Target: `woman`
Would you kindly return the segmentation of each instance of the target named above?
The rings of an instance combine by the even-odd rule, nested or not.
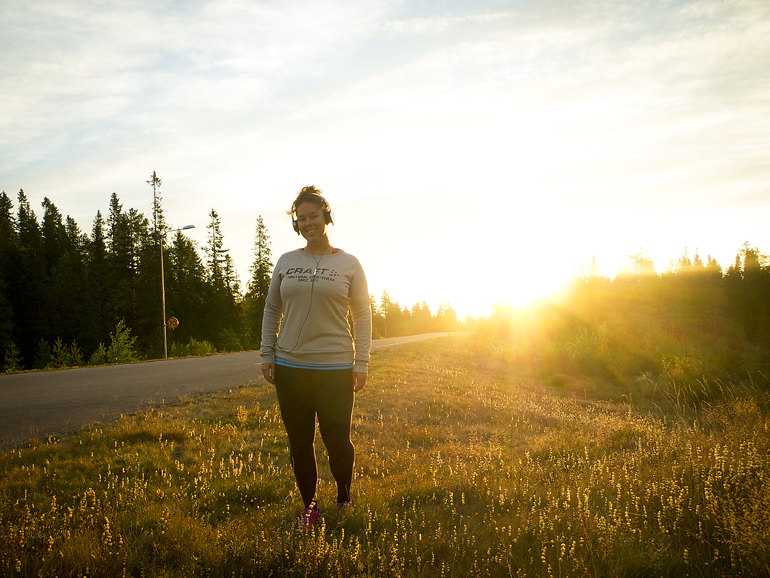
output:
[[[306,240],[306,247],[282,254],[275,266],[264,309],[261,347],[262,371],[266,380],[275,385],[282,417],[288,435],[291,463],[304,504],[302,523],[307,528],[313,526],[321,514],[316,502],[317,466],[314,448],[316,414],[322,438],[328,452],[330,469],[337,485],[337,509],[344,516],[352,503],[350,495],[354,460],[354,448],[350,440],[351,419],[355,393],[366,385],[371,339],[371,311],[367,283],[363,269],[355,257],[330,245],[328,230],[333,221],[329,205],[317,188],[310,186],[301,189],[289,212],[295,231]],[[352,318],[352,337],[347,320],[348,309]]]

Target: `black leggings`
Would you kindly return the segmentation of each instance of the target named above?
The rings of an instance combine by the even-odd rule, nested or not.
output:
[[[330,470],[337,484],[337,501],[349,501],[354,461],[354,447],[350,440],[351,422],[354,399],[352,369],[334,370],[321,370],[294,368],[275,365],[275,383],[281,414],[288,436],[291,461],[297,484],[306,508],[310,505],[315,497],[317,481],[317,467],[314,444],[315,434],[315,416],[317,415],[321,435],[329,457]]]

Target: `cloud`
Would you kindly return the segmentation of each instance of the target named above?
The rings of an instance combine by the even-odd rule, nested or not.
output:
[[[315,78],[323,77],[330,61],[376,16],[378,10],[363,10],[350,3],[328,2],[293,3],[287,10],[277,3],[216,2],[192,4],[191,11],[165,9],[152,3],[16,2],[6,9],[2,26],[5,50],[14,57],[3,59],[0,70],[13,90],[2,98],[5,112],[0,123],[0,136],[6,142],[15,141],[18,150],[29,151],[16,160],[44,158],[70,146],[78,146],[81,133],[103,134],[106,139],[124,127],[140,133],[169,133],[206,124],[243,121],[244,114],[259,117],[285,108],[291,97],[285,98],[291,90],[297,100],[310,98],[300,81],[311,87]]]

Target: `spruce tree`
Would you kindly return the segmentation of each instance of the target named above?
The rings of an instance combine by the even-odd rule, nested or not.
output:
[[[110,200],[109,211],[107,222],[107,238],[106,276],[107,297],[106,301],[109,312],[109,324],[112,328],[121,319],[128,319],[133,320],[133,271],[132,240],[128,218],[116,193],[112,193]]]
[[[439,307],[437,314],[437,319],[436,323],[438,331],[454,331],[457,327],[457,317],[456,313],[448,301],[444,301]]]
[[[161,192],[161,180],[154,171],[147,183],[153,188],[152,213],[149,233],[140,227],[137,233],[139,240],[139,258],[136,269],[137,280],[136,285],[136,316],[134,326],[140,346],[154,357],[164,357],[164,326],[168,315],[163,313],[163,286],[161,268],[161,251],[166,251],[166,234],[168,230],[164,217]]]
[[[131,320],[126,319],[126,324],[137,338],[137,344],[140,349],[157,355],[161,349],[162,329],[160,277],[160,256],[154,243],[149,219],[132,207],[127,214],[131,243],[131,263],[133,307]]]
[[[757,248],[753,248],[746,242],[743,246],[740,253],[743,263],[741,302],[741,316],[748,339],[755,340],[760,334],[760,321],[764,316],[764,311],[767,306],[763,293],[763,268],[760,261],[761,256]]]
[[[86,272],[93,299],[91,304],[93,325],[91,330],[94,344],[106,342],[109,336],[109,332],[112,328],[110,321],[109,309],[108,305],[110,297],[110,292],[108,288],[108,265],[107,246],[105,236],[105,223],[100,211],[97,211],[92,228],[92,233],[87,246],[87,265]],[[87,348],[96,348],[92,343],[86,343]]]
[[[194,242],[184,235],[181,231],[176,231],[172,245],[166,249],[165,258],[166,310],[167,317],[175,316],[181,324],[168,335],[169,342],[188,343],[191,337],[199,341],[207,339],[206,327],[207,313],[206,308],[208,289],[205,269]]]
[[[406,330],[403,314],[400,304],[392,299],[386,289],[381,296],[381,301],[379,309],[380,313],[384,320],[383,326],[380,330],[382,337],[394,337],[404,335]]]
[[[0,195],[0,352],[7,350],[14,339],[15,332],[13,306],[14,298],[12,297],[13,287],[16,277],[13,272],[17,270],[19,259],[19,247],[15,219],[13,215],[13,203],[4,191]]]
[[[62,325],[56,336],[71,344],[77,342],[85,345],[88,350],[97,346],[98,338],[94,330],[96,316],[93,306],[94,296],[93,287],[89,284],[86,264],[88,239],[81,231],[74,219],[68,216],[65,221],[64,229],[65,233],[63,253],[52,276],[53,286],[59,289],[59,315]]]
[[[0,354],[9,350],[13,344],[15,350],[14,337],[13,310],[6,296],[7,291],[5,281],[0,277]]]
[[[63,312],[71,305],[66,303],[68,295],[63,294],[63,283],[60,277],[59,265],[67,249],[67,237],[61,214],[58,209],[46,196],[42,201],[43,213],[42,224],[40,228],[42,236],[42,257],[45,269],[43,301],[39,305],[45,321],[45,331],[43,336],[51,342],[62,335],[63,331],[71,329],[63,318]]]
[[[206,270],[209,283],[215,291],[224,290],[224,254],[228,251],[224,248],[223,237],[221,230],[221,221],[216,211],[212,208],[209,216],[211,220],[207,228],[209,231],[208,242],[205,249],[207,257],[206,266]]]
[[[7,277],[14,268],[18,258],[19,242],[17,232],[17,227],[15,219],[13,215],[13,204],[11,200],[4,191],[0,195],[0,276]]]
[[[123,319],[127,327],[139,337],[143,346],[152,338],[137,331],[137,320],[140,304],[137,297],[138,272],[142,248],[147,244],[149,236],[149,224],[147,219],[134,208],[124,211],[115,192],[110,198],[110,210],[108,218],[107,244],[108,250],[106,266],[109,292],[108,304],[110,311],[110,324],[113,328],[119,320]]]
[[[45,317],[46,293],[46,268],[43,253],[43,240],[39,224],[23,189],[18,194],[17,228],[19,247],[19,260],[14,277],[13,287],[9,292],[12,298],[12,305],[17,323],[18,345],[24,360],[24,365],[29,367],[32,363],[39,339],[48,333],[48,321]]]
[[[11,343],[5,348],[3,370],[4,373],[14,373],[23,370],[23,366],[19,350],[13,342],[9,342]]]
[[[239,296],[238,291],[238,281],[228,249],[224,248],[224,239],[221,229],[221,221],[216,211],[212,208],[209,216],[211,220],[207,228],[209,232],[209,238],[205,250],[207,256],[206,267],[208,285],[206,325],[208,340],[213,342],[218,349],[230,349],[237,346],[232,334],[240,334],[240,327],[238,309]]]
[[[42,203],[44,209],[41,230],[43,241],[43,253],[47,273],[51,275],[58,264],[59,260],[63,257],[67,247],[67,234],[63,223],[62,216],[57,207],[45,196]]]
[[[380,339],[385,337],[385,319],[378,307],[375,296],[370,293],[370,306],[372,314],[372,339]]]
[[[156,245],[160,242],[161,236],[166,232],[167,228],[163,214],[162,203],[162,198],[160,190],[162,184],[162,180],[157,175],[154,170],[150,178],[147,182],[153,189],[153,202],[152,206],[153,212],[153,231],[154,241]]]

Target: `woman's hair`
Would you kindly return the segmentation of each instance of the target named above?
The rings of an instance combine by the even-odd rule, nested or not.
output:
[[[332,223],[331,210],[327,201],[322,195],[322,191],[311,185],[303,188],[299,193],[293,203],[290,211],[286,212],[294,219],[294,215],[298,207],[305,202],[309,202],[315,205],[325,213],[327,223]]]

